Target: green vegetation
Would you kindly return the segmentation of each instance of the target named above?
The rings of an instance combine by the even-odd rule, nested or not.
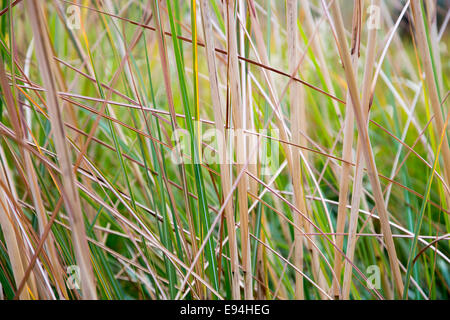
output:
[[[0,0],[0,299],[450,299],[450,146],[449,139],[450,9],[448,1],[316,0],[147,0],[88,0],[78,1]]]

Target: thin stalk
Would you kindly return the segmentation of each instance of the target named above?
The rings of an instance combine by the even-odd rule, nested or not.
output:
[[[209,75],[209,79],[215,122],[215,127],[220,135],[218,142],[221,180],[222,192],[225,198],[231,191],[231,180],[229,168],[226,164],[227,162],[226,156],[227,148],[225,141],[224,119],[220,97],[218,80],[217,75],[217,67],[215,55],[215,41],[211,22],[210,9],[207,0],[200,0],[200,5],[202,17],[203,33],[204,31],[206,53]],[[228,233],[231,269],[232,295],[232,299],[240,299],[240,279],[238,255],[235,222],[232,202],[230,200],[225,207],[225,216],[227,223],[227,229]]]
[[[229,60],[230,91],[232,110],[232,116],[234,127],[236,133],[236,152],[237,172],[241,172],[245,167],[247,156],[245,138],[243,131],[244,127],[242,117],[244,112],[241,97],[241,90],[239,80],[239,73],[237,53],[236,22],[233,1],[227,0],[227,33]],[[244,291],[245,299],[249,300],[253,299],[251,256],[249,228],[248,205],[247,191],[249,186],[247,174],[243,174],[238,183],[238,198],[240,219],[241,239],[242,268],[244,276]]]
[[[416,32],[417,45],[421,57],[425,75],[425,80],[428,96],[435,118],[435,135],[437,139],[444,130],[444,123],[438,86],[436,82],[435,73],[433,66],[432,56],[432,52],[429,46],[428,39],[424,23],[425,20],[422,8],[421,2],[417,0],[411,0],[411,8],[413,15],[413,19]],[[445,133],[442,148],[443,168],[442,168],[445,181],[447,185],[450,185],[450,147],[448,141],[447,133]],[[447,204],[450,204],[450,194],[447,190],[446,195]]]
[[[305,145],[305,140],[300,131],[306,132],[305,123],[305,118],[306,114],[305,109],[305,97],[304,88],[297,83],[291,81],[290,102],[292,142],[301,145]],[[297,41],[298,37],[297,33],[298,5],[297,0],[288,0],[286,9],[287,21],[288,52],[289,66],[289,72],[292,73],[296,71],[296,63],[299,58],[297,47]],[[303,178],[301,166],[301,159],[300,150],[293,148],[293,163],[292,182],[294,193],[294,202],[297,207],[304,207],[303,203]],[[298,214],[293,215],[294,224],[299,228],[294,230],[294,265],[301,271],[303,271],[303,244],[304,238],[302,235],[303,223]],[[304,300],[303,276],[299,271],[295,275],[295,295],[296,299]]]
[[[392,236],[392,232],[389,225],[389,219],[387,211],[385,207],[383,196],[372,149],[370,143],[367,126],[367,122],[364,120],[362,107],[355,76],[352,66],[350,53],[347,42],[344,25],[338,0],[335,0],[331,6],[331,10],[336,28],[337,42],[339,49],[352,102],[358,128],[358,132],[361,138],[362,150],[367,167],[367,171],[375,200],[375,204],[380,217],[380,221],[386,246],[388,252],[390,265],[395,283],[395,287],[400,297],[403,292],[403,283],[401,275],[396,251]]]
[[[75,179],[69,154],[69,150],[66,141],[66,135],[64,129],[64,124],[58,99],[55,80],[53,76],[50,61],[52,54],[45,45],[45,41],[43,35],[45,31],[42,18],[41,3],[35,0],[27,1],[28,12],[36,42],[36,53],[38,60],[45,89],[47,90],[47,103],[57,155],[62,172],[63,187],[68,198],[64,199],[72,229],[72,237],[76,259],[82,275],[81,280],[81,288],[84,299],[97,299],[94,278],[88,245],[84,225],[84,221],[77,188],[75,184]]]
[[[360,200],[362,193],[362,183],[364,164],[361,152],[361,144],[360,137],[358,137],[356,166],[351,202],[351,206],[348,231],[349,235],[347,245],[346,253],[348,260],[345,260],[343,284],[341,298],[345,300],[349,299],[349,295],[351,284],[352,267],[349,261],[353,261],[356,244],[356,237],[358,216],[360,204]],[[370,92],[370,88],[373,75],[373,70],[375,61],[376,45],[376,40],[377,28],[372,28],[368,30],[368,36],[366,52],[366,58],[364,70],[364,75],[362,85],[362,101],[364,122],[367,122],[369,109]],[[380,0],[372,0],[371,5],[380,6]],[[350,102],[350,99],[346,100]]]
[[[2,190],[0,190],[0,226],[2,230],[6,245],[9,258],[12,266],[13,275],[17,287],[21,283],[24,278],[26,259],[23,255],[23,250],[20,250],[20,243],[18,237],[18,233],[15,224],[14,214],[8,204],[7,194]],[[27,284],[27,290],[22,290],[20,297],[21,300],[30,300],[32,296],[37,297],[37,290],[29,291],[32,288],[31,279],[28,279]],[[5,167],[4,162],[5,159],[4,154],[3,147],[0,147],[1,158],[0,161],[0,180],[4,182],[8,186],[5,172],[9,169]],[[32,295],[29,295],[31,291]]]
[[[347,91],[347,99],[344,129],[344,137],[342,155],[343,162],[341,168],[339,186],[339,200],[336,231],[336,246],[334,252],[334,271],[337,277],[333,281],[333,295],[337,300],[341,295],[340,286],[342,263],[342,256],[340,252],[343,248],[344,236],[340,235],[344,233],[347,213],[348,193],[350,182],[349,178],[351,171],[352,151],[354,128],[354,113],[349,91]],[[353,70],[358,71],[358,63],[360,52],[360,47],[362,16],[362,2],[359,0],[355,0],[354,3],[352,29],[351,57]]]
[[[285,141],[289,141],[287,129],[280,107],[280,102],[276,93],[273,80],[271,74],[266,72],[266,70],[261,69],[261,72],[268,86],[270,101],[276,110],[273,110],[279,131],[281,140]],[[249,0],[249,12],[256,40],[256,45],[259,56],[263,65],[269,65],[268,57],[263,38],[261,27],[256,14],[255,4],[253,0]],[[319,255],[316,247],[308,241],[306,241],[306,248],[312,253],[312,257],[311,261],[314,278],[322,289],[327,290],[327,285],[324,279],[323,273],[320,267]],[[295,198],[298,205],[298,209],[309,218],[313,218],[307,207],[304,197],[303,184],[301,184],[302,188],[298,188],[293,192],[296,192]],[[282,144],[284,149],[289,171],[293,177],[294,168],[293,155],[293,149],[290,145]],[[304,222],[303,225],[306,233],[309,233],[311,226],[308,222]],[[325,300],[326,296],[319,290],[320,297]],[[310,237],[314,240],[316,237]]]

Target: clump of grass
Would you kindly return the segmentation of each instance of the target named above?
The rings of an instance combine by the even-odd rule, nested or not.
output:
[[[2,0],[0,10],[0,135],[0,297],[16,299],[449,299],[449,255],[450,147],[448,139],[448,27],[450,9],[445,1],[351,1],[295,0],[244,0],[58,1],[51,2]]]

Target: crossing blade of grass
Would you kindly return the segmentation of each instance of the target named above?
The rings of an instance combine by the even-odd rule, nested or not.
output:
[[[433,61],[432,52],[428,42],[429,36],[424,23],[425,19],[422,8],[422,2],[411,0],[411,7],[415,29],[416,31],[417,44],[425,73],[425,81],[428,91],[428,98],[430,102],[432,110],[435,116],[435,135],[437,139],[442,131],[443,133],[444,123],[439,95],[438,86],[436,82],[436,74],[433,67]],[[443,167],[443,171],[446,182],[448,186],[450,182],[450,147],[448,141],[447,133],[445,132],[444,143],[442,147]],[[447,191],[446,196],[447,203],[450,203],[450,193]]]
[[[50,121],[52,125],[54,139],[59,161],[63,172],[63,185],[68,198],[65,199],[65,205],[68,212],[71,223],[73,244],[77,262],[83,275],[81,279],[81,283],[83,298],[88,299],[97,299],[95,284],[87,241],[83,215],[81,209],[78,191],[75,184],[75,180],[69,155],[69,151],[66,142],[66,135],[64,129],[62,117],[57,95],[55,81],[52,74],[50,60],[53,54],[46,48],[42,33],[46,31],[42,24],[42,13],[39,1],[27,1],[28,14],[33,28],[33,32],[36,42],[36,53],[41,71],[44,84],[47,90],[47,104],[49,109]]]
[[[360,137],[358,137],[357,149],[356,170],[354,178],[354,182],[352,198],[348,231],[349,237],[348,237],[346,254],[350,261],[353,261],[356,242],[356,233],[358,214],[362,189],[363,161],[362,161]],[[366,51],[366,58],[362,86],[362,95],[363,117],[367,120],[368,116],[370,93],[370,87],[372,79],[375,60],[376,44],[376,37],[377,29],[373,28],[368,30],[368,37]],[[351,282],[352,267],[346,259],[344,270],[344,278],[342,288],[341,298],[347,300],[349,297]],[[379,0],[372,0],[371,6],[380,6]],[[347,95],[349,104],[352,103],[349,95]]]
[[[173,103],[172,91],[170,83],[166,52],[165,43],[164,39],[162,35],[163,34],[158,1],[152,1],[152,7],[155,20],[155,24],[157,29],[158,46],[164,74],[164,82],[167,93],[168,100],[171,113],[171,123],[173,129],[177,128],[176,119],[174,119],[174,112],[175,114]],[[170,279],[169,283],[170,289],[170,295],[172,299],[176,293],[175,284],[176,286],[176,280],[174,276],[174,272],[173,267],[165,257],[166,268],[170,275]],[[169,245],[167,237],[163,236],[162,238],[165,245]],[[186,189],[185,174],[183,173],[183,186],[184,190]],[[167,221],[163,221],[166,225],[166,231],[167,229]],[[185,202],[187,199],[186,194],[185,196]],[[163,234],[166,233],[159,232]],[[188,203],[185,204],[188,206]]]
[[[274,82],[270,73],[268,73],[263,69],[260,70],[268,86],[269,90],[270,103],[275,109],[275,117],[281,140],[285,141],[289,141],[287,129],[284,119],[281,114],[280,102],[277,94],[274,88]],[[255,34],[257,51],[263,65],[268,65],[268,58],[262,34],[262,29],[257,17],[255,4],[253,0],[249,0],[249,12],[253,26],[252,30]],[[315,246],[308,241],[306,241],[306,248],[312,252],[311,264],[314,277],[322,289],[327,287],[324,278],[323,273],[320,267],[319,255]],[[294,151],[292,147],[282,143],[283,150],[284,148],[289,171],[293,179],[296,177],[293,174],[294,167],[292,155]],[[303,189],[296,189],[296,201],[300,204],[299,208],[302,213],[306,213],[308,217],[312,216],[307,207],[304,198]],[[305,232],[309,233],[311,227],[309,223],[304,223]],[[321,298],[327,298],[323,295],[323,291],[319,291]],[[291,79],[296,75],[290,74]],[[297,63],[296,68],[299,68],[299,63]]]
[[[191,147],[194,162],[195,181],[198,193],[199,215],[198,219],[201,223],[203,233],[208,233],[210,224],[209,221],[209,213],[207,207],[206,196],[203,183],[203,179],[201,170],[197,144],[196,143],[193,125],[184,73],[183,66],[180,55],[181,54],[178,47],[179,43],[177,37],[173,36],[173,43],[176,53],[175,55],[180,86],[185,114],[186,123],[191,137]],[[160,56],[163,62],[165,85],[169,100],[169,105],[171,112],[171,123],[174,130],[178,128],[173,102],[172,91],[170,83],[169,72],[167,64],[167,59],[165,51],[165,44],[159,16],[159,4],[154,0],[153,5],[154,14],[157,19],[157,25]],[[208,270],[215,289],[218,289],[218,280],[214,254],[214,250],[213,239],[210,238],[205,251],[207,260],[209,264]],[[169,14],[171,31],[176,34],[175,26],[170,8],[170,2],[168,2],[169,8]],[[187,187],[186,182],[183,182],[185,190]],[[184,172],[184,165],[182,162],[181,168]],[[183,181],[186,181],[185,174],[183,175]],[[181,156],[181,150],[178,150],[179,155]],[[179,147],[178,141],[176,144]]]
[[[197,126],[193,131],[196,132],[196,136],[191,137],[197,140],[192,142],[196,145],[196,149],[192,149],[195,153],[194,157],[196,161],[194,166],[198,166],[198,161],[196,160],[202,161],[201,158],[202,150],[200,113],[199,90],[199,72],[198,65],[197,26],[197,9],[195,0],[191,0],[191,29],[193,49],[192,55],[193,61],[193,90],[195,113],[195,119]],[[177,1],[175,1],[176,5],[175,5],[177,17],[179,17],[179,11]],[[180,45],[181,57],[183,57],[183,53],[182,46],[180,41]],[[193,249],[193,255],[195,256],[197,252],[197,248]],[[218,274],[217,285],[217,290],[220,284],[218,282],[220,277]],[[201,167],[200,170],[196,169],[196,174],[198,170],[201,175]],[[200,175],[198,178],[203,179]],[[220,255],[217,259],[221,259]],[[195,242],[194,242],[197,247],[196,241]],[[204,189],[204,186],[201,187]],[[178,33],[180,32],[178,29]]]
[[[377,170],[368,134],[367,126],[362,113],[363,112],[356,82],[354,71],[351,64],[351,59],[349,51],[341,12],[338,1],[334,1],[330,8],[333,16],[337,34],[337,43],[341,57],[353,106],[358,128],[358,132],[361,137],[362,150],[367,167],[367,171],[372,188],[377,210],[380,217],[381,226],[389,257],[389,260],[398,295],[401,296],[403,292],[403,281],[401,275],[397,256],[395,246],[393,241],[392,232],[389,225],[389,218],[386,210]]]
[[[10,209],[6,193],[2,190],[0,190],[0,207],[1,211],[0,218],[0,224],[7,248],[8,255],[12,266],[13,275],[17,287],[21,283],[24,278],[24,266],[26,262],[24,252],[21,248],[17,230],[15,225],[14,214]],[[0,178],[3,182],[7,181],[5,174],[8,170],[5,166],[5,158],[2,146],[0,150],[1,155],[0,164]],[[37,291],[33,290],[31,295],[29,290],[32,289],[31,280],[27,282],[28,289],[23,291],[20,295],[20,300],[30,300],[32,296],[37,297]]]
[[[239,80],[239,71],[237,55],[236,23],[235,14],[235,7],[232,1],[227,0],[226,5],[227,29],[228,59],[228,71],[229,77],[233,124],[236,135],[235,147],[237,167],[237,172],[241,172],[244,168],[247,157],[245,138],[243,131],[244,127],[242,118],[244,113],[241,97],[241,90]],[[251,254],[249,228],[248,205],[247,191],[249,187],[247,174],[243,174],[238,182],[238,197],[240,220],[242,267],[244,278],[244,291],[245,299],[253,300],[253,287],[251,261]]]
[[[291,118],[292,142],[302,145],[306,145],[305,143],[306,139],[301,135],[301,131],[306,132],[305,124],[306,122],[305,115],[306,117],[304,90],[298,83],[292,83],[291,86],[290,98]],[[295,72],[296,68],[295,62],[299,59],[298,55],[297,42],[298,37],[297,32],[297,22],[298,4],[296,0],[288,0],[286,9],[287,19],[287,26],[289,63],[290,73]],[[295,204],[300,208],[302,204],[303,190],[303,179],[301,167],[301,161],[300,150],[293,150],[293,176],[292,183],[295,194]],[[304,238],[299,230],[303,230],[303,224],[298,215],[294,215],[294,223],[299,227],[294,232],[295,245],[294,254],[294,265],[301,271],[303,271],[303,263],[304,259],[303,252],[303,244]],[[303,276],[299,271],[296,275],[295,295],[297,299],[304,300]]]
[[[318,33],[317,35],[315,30],[316,26],[313,16],[309,0],[300,0],[300,8],[305,15],[304,23],[306,30],[311,38],[311,46],[316,57],[319,63],[320,71],[323,75],[324,81],[328,90],[328,92],[334,96],[336,95],[335,93],[329,68],[327,65],[324,54],[324,47]],[[335,111],[339,118],[343,118],[338,104],[336,100],[331,100]]]
[[[350,182],[349,177],[351,167],[348,163],[352,161],[352,149],[354,129],[354,116],[352,103],[349,92],[347,92],[347,101],[345,118],[344,139],[342,153],[342,158],[346,161],[342,163],[340,180],[339,185],[339,200],[336,233],[337,233],[336,240],[334,271],[337,277],[333,282],[333,296],[338,299],[341,295],[340,291],[341,283],[342,256],[338,250],[343,250],[343,245],[344,237],[340,235],[344,233],[347,214],[348,192]],[[358,61],[360,53],[362,21],[362,2],[358,0],[354,1],[351,43],[351,50],[352,68],[357,74],[358,65]]]
[[[215,122],[215,127],[220,134],[221,139],[218,143],[222,192],[225,195],[229,194],[231,189],[231,180],[229,167],[226,164],[227,147],[225,141],[224,119],[222,110],[222,106],[220,98],[219,87],[217,76],[217,67],[215,55],[215,46],[211,21],[210,10],[207,0],[200,0],[200,5],[202,17],[202,23],[205,41],[205,47],[209,74],[209,78]],[[232,202],[228,202],[225,207],[225,214],[228,234],[231,270],[231,287],[233,299],[240,299],[240,279],[236,232],[235,225],[235,221]]]
[[[199,221],[200,219],[203,234],[207,234],[209,232],[211,223],[208,209],[207,196],[205,189],[205,185],[201,165],[201,151],[199,148],[196,131],[191,113],[191,108],[185,75],[184,65],[182,55],[177,38],[177,33],[173,16],[172,17],[171,2],[170,0],[167,4],[168,6],[169,20],[171,31],[174,36],[172,37],[175,54],[178,76],[182,99],[185,116],[185,120],[191,139],[191,154],[193,161],[193,169],[195,177],[195,183],[198,195]],[[216,259],[214,253],[214,240],[211,236],[207,242],[207,246],[205,252],[208,263],[208,273],[214,289],[218,290],[219,285],[216,264]]]
[[[47,218],[37,179],[35,168],[34,168],[30,154],[26,149],[21,149],[21,154],[25,163],[25,168],[31,191],[32,197],[38,220],[40,233],[42,234],[44,226],[47,224]],[[7,105],[10,116],[18,139],[23,140],[26,136],[26,128],[22,128],[20,119],[16,108],[14,102],[13,94],[7,84],[6,74],[1,59],[0,60],[0,80],[1,86]],[[54,273],[54,275],[56,282],[55,284],[58,289],[59,294],[63,297],[67,298],[67,293],[65,289],[62,274],[62,268],[58,259],[53,240],[55,239],[51,238],[46,242],[46,251],[49,256],[51,264],[58,271]]]
[[[446,132],[447,128],[450,118],[450,112],[447,112],[447,116],[444,124],[442,133],[440,134],[440,138],[437,150],[436,149],[435,158],[432,170],[428,179],[425,192],[420,211],[416,219],[416,223],[414,229],[414,237],[410,249],[408,259],[405,284],[405,289],[403,293],[403,299],[408,299],[409,284],[411,280],[411,274],[413,270],[416,254],[418,238],[422,224],[424,213],[427,207],[427,200],[430,195],[431,186],[433,181],[434,173],[439,161],[439,155],[443,145],[447,143],[446,138]]]
[[[166,166],[164,164],[163,158],[164,150],[162,145],[156,147],[155,143],[152,139],[151,143],[153,156],[156,169],[157,167],[158,178],[160,182],[160,188],[162,187],[161,180],[161,176],[164,181],[167,188],[169,190],[170,186],[169,182],[167,178]],[[186,213],[189,224],[191,234],[197,232],[198,228],[198,224],[196,215],[192,214],[191,203],[188,203]],[[149,62],[147,58],[147,63],[152,101],[156,105],[154,89],[153,88],[153,82],[151,78]],[[192,253],[190,260],[197,252],[197,237],[192,237],[190,241],[191,241]],[[162,139],[161,131],[161,127],[158,119],[155,119],[156,125],[157,135],[160,140]],[[164,191],[160,189],[160,193],[163,197],[160,201],[161,208],[164,213],[165,209],[164,202]],[[203,274],[200,263],[196,263],[195,269],[198,274]],[[196,281],[197,285],[198,294],[202,297],[202,290],[199,281]],[[174,196],[169,194],[171,198]],[[146,55],[147,53],[147,47],[146,49]]]
[[[438,25],[438,7],[436,1],[428,0],[424,3],[426,4],[427,22],[426,26],[429,31],[429,40],[430,50],[433,56],[433,60],[432,60],[434,68],[437,88],[439,93],[443,94],[443,79],[441,69],[442,71],[442,64],[440,50],[439,46]]]

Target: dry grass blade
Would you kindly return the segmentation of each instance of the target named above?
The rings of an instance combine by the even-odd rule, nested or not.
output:
[[[352,196],[351,207],[348,231],[349,235],[347,246],[346,254],[350,261],[353,261],[356,242],[356,232],[359,206],[362,189],[362,179],[363,171],[362,171],[364,164],[362,160],[361,149],[361,143],[358,137],[357,154],[357,163]],[[362,101],[363,114],[365,121],[367,121],[369,108],[370,96],[370,88],[375,60],[376,44],[376,38],[377,28],[372,28],[368,30],[368,38],[366,52],[366,58],[364,72],[364,76],[362,84]],[[347,260],[345,262],[344,277],[341,296],[345,300],[349,299],[351,281],[352,267]],[[380,0],[373,0],[371,4],[373,6],[380,6]]]
[[[236,134],[235,148],[236,152],[237,172],[241,172],[244,168],[244,164],[247,159],[247,155],[245,138],[243,130],[245,129],[243,122],[244,106],[242,106],[241,91],[239,80],[239,72],[237,52],[236,27],[235,8],[232,1],[226,0],[227,12],[226,14],[228,30],[227,28],[228,58],[229,62],[228,69],[229,76],[233,123]],[[248,205],[247,191],[249,186],[248,177],[245,173],[241,177],[238,183],[238,198],[240,219],[241,239],[242,268],[244,276],[244,293],[246,299],[253,299],[253,295],[251,257],[249,228]]]
[[[2,229],[11,262],[13,266],[13,274],[17,286],[21,283],[24,277],[24,267],[26,264],[26,257],[23,249],[21,250],[20,240],[18,238],[19,234],[15,222],[14,214],[11,209],[6,193],[2,190],[0,190],[0,225]],[[0,179],[6,186],[7,179],[5,173],[8,168],[5,168],[4,163],[5,158],[3,148],[1,148],[0,151],[1,155],[0,170]],[[31,299],[30,291],[33,287],[30,279],[28,282],[28,290],[23,291],[20,295],[20,299],[27,300]],[[33,290],[33,296],[37,297],[37,291]]]
[[[343,246],[344,237],[339,235],[343,233],[345,226],[347,213],[348,191],[350,182],[349,178],[351,166],[347,163],[342,163],[339,187],[339,201],[337,222],[336,233],[338,234],[336,237],[336,243],[334,267],[334,272],[336,273],[338,281],[334,280],[333,283],[333,294],[335,298],[339,298],[341,294],[339,289],[341,288],[340,279],[341,279],[342,259],[341,255],[338,250],[342,250]],[[355,0],[354,3],[352,29],[352,39],[351,48],[352,68],[357,74],[358,61],[360,53],[362,21],[362,2],[359,0]],[[347,92],[347,100],[344,128],[344,139],[342,153],[342,157],[345,161],[350,162],[352,161],[352,151],[354,124],[354,116],[353,107],[349,92]]]
[[[33,0],[27,3],[29,17],[33,27],[33,31],[36,41],[36,53],[39,63],[44,84],[47,91],[47,104],[49,109],[50,121],[52,125],[53,134],[59,162],[62,170],[62,176],[63,186],[68,197],[65,201],[66,209],[68,212],[71,223],[73,244],[77,262],[80,268],[82,274],[81,281],[82,292],[85,299],[97,299],[95,282],[90,257],[88,242],[87,242],[83,216],[81,209],[79,197],[71,162],[62,118],[61,110],[59,105],[55,81],[53,77],[51,65],[51,53],[46,45],[43,34],[45,31],[42,21],[41,3],[37,1]]]
[[[367,128],[366,121],[364,121],[363,112],[355,77],[351,62],[350,52],[348,46],[341,12],[338,1],[334,1],[331,8],[332,13],[336,27],[337,37],[337,43],[339,47],[350,95],[352,100],[355,115],[358,128],[358,132],[361,138],[362,150],[367,167],[368,176],[372,187],[376,205],[380,218],[381,225],[389,257],[390,265],[395,283],[395,287],[400,297],[403,292],[403,283],[401,275],[397,256],[395,246],[393,241],[392,232],[389,225],[389,220],[382,193],[372,149],[370,143]]]
[[[306,132],[306,115],[304,94],[304,89],[298,83],[292,82],[291,87],[290,97],[292,136],[292,142],[301,145],[306,145],[306,139],[302,136],[301,132]],[[296,68],[295,62],[298,61],[297,36],[297,13],[298,4],[296,0],[287,0],[287,19],[288,51],[290,73],[295,72]],[[301,159],[300,150],[293,149],[293,161],[292,182],[293,186],[295,203],[299,208],[305,208],[303,190],[303,179],[301,165]],[[303,263],[304,259],[303,252],[303,244],[304,240],[299,230],[303,230],[305,222],[297,215],[294,215],[294,223],[300,228],[295,231],[294,241],[295,241],[294,257],[295,265],[300,271],[303,271]],[[299,271],[296,275],[296,280],[295,291],[297,299],[304,299],[303,276]]]
[[[270,102],[273,107],[277,126],[280,133],[280,140],[289,141],[287,127],[282,115],[279,98],[275,90],[274,82],[271,74],[261,69],[261,72],[268,86]],[[269,63],[267,52],[264,42],[260,24],[256,12],[256,7],[253,0],[249,0],[249,13],[253,27],[252,29],[255,34],[257,51],[263,65],[268,65]],[[319,282],[320,287],[326,289],[327,285],[320,267],[319,255],[315,246],[308,241],[306,241],[306,248],[312,252],[312,269],[315,280]],[[290,145],[281,145],[285,151],[286,159],[288,163],[288,168],[293,180],[297,177],[294,173],[294,162],[293,157],[294,149],[289,146]],[[310,216],[310,213],[307,207],[304,199],[303,188],[300,187],[294,190],[296,200],[299,205],[300,211]],[[309,223],[305,223],[304,228],[306,233],[309,233],[311,227]],[[296,120],[306,124],[305,117],[301,118],[301,113]],[[320,294],[323,299],[326,298],[320,290]],[[295,70],[299,65],[296,60]],[[305,134],[304,132],[298,136],[300,137]],[[300,180],[300,185],[304,182]],[[291,79],[294,77],[291,73]]]
[[[425,74],[425,82],[427,86],[430,103],[435,117],[435,126],[436,140],[440,135],[440,133],[444,131],[444,122],[438,88],[436,81],[439,77],[433,70],[433,65],[431,53],[432,51],[436,56],[439,54],[435,47],[433,52],[429,47],[424,22],[424,17],[422,9],[421,2],[417,0],[411,0],[411,8],[413,15],[416,33],[417,43],[422,61]],[[444,137],[444,142],[442,146],[443,170],[446,183],[450,186],[450,146],[449,146],[447,134]],[[450,203],[450,193],[447,191],[447,203]]]
[[[225,143],[220,143],[225,141],[225,136],[223,110],[220,100],[219,86],[217,76],[217,68],[215,54],[215,48],[212,25],[211,22],[209,5],[206,0],[201,0],[200,4],[202,16],[202,22],[205,39],[205,44],[210,82],[213,110],[214,108],[215,127],[223,139],[218,141],[219,155],[224,156],[227,152],[227,147]],[[239,265],[235,224],[233,206],[230,201],[225,207],[225,215],[227,222],[228,237],[229,241],[232,279],[232,295],[233,299],[240,299],[240,282]],[[222,158],[220,161],[222,191],[224,195],[228,195],[231,190],[231,180],[229,167],[225,164],[227,160]]]

